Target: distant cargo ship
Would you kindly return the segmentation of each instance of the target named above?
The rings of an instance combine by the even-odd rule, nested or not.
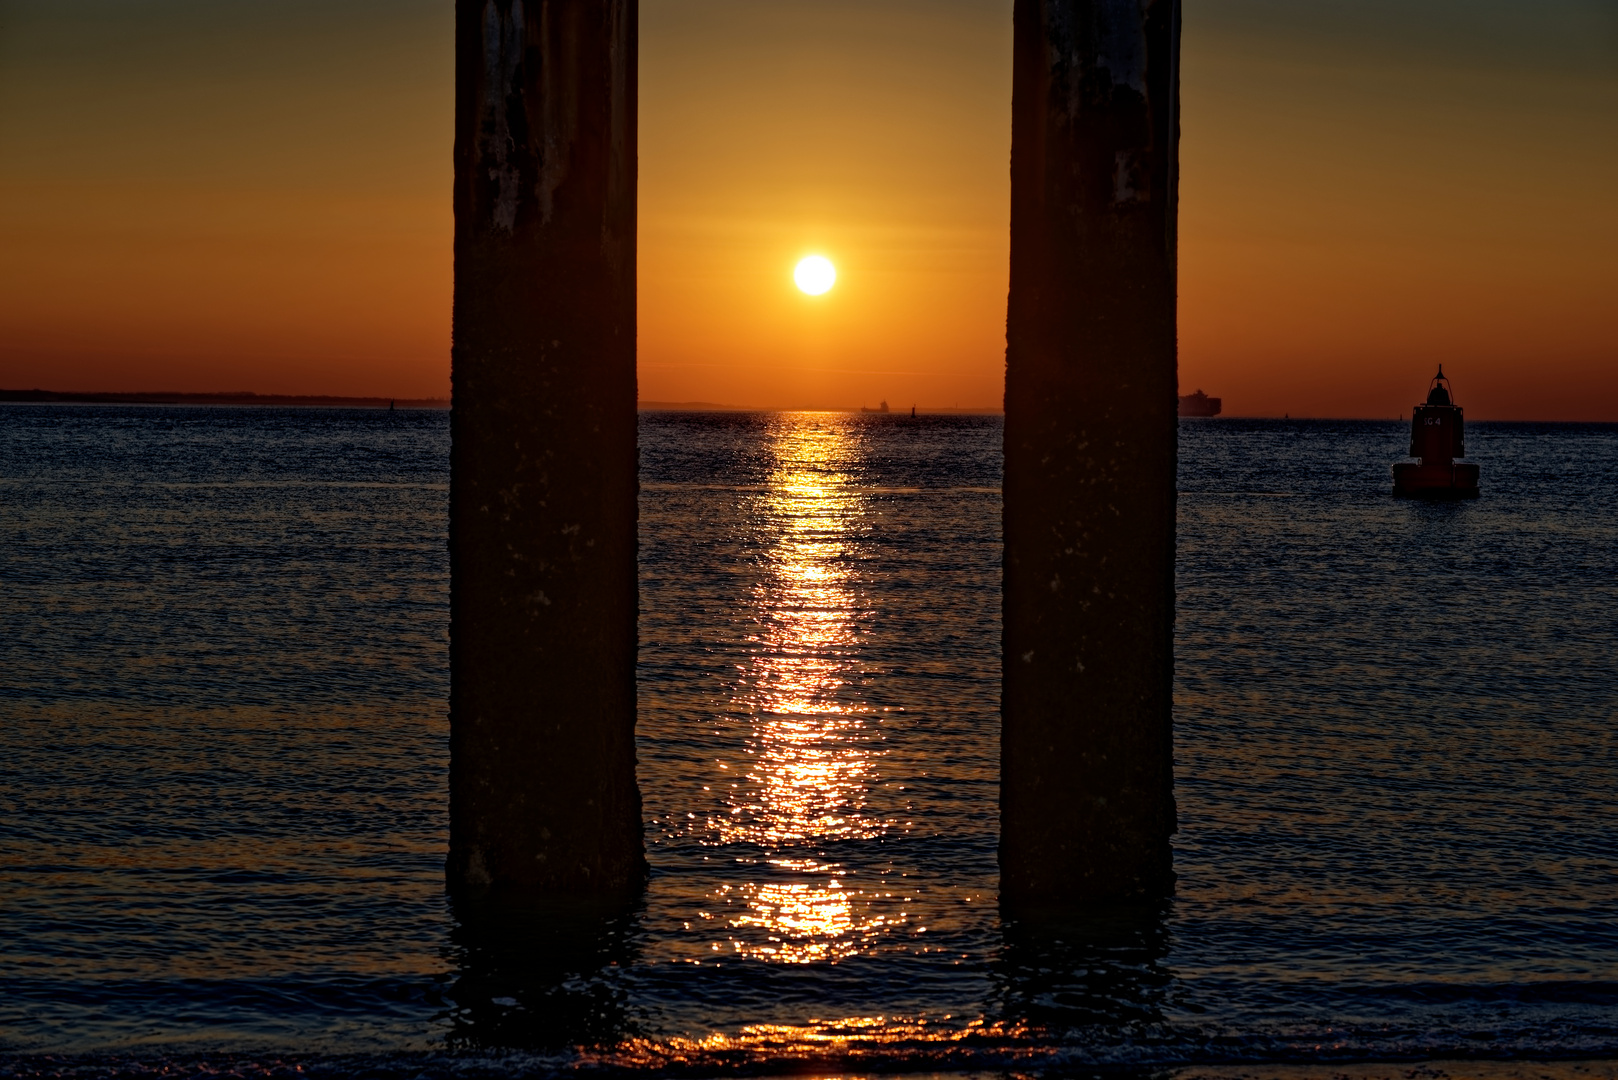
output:
[[[1211,417],[1220,414],[1222,407],[1222,399],[1217,397],[1209,397],[1199,388],[1195,393],[1178,397],[1178,415],[1182,417]]]
[[[884,400],[880,402],[878,409],[873,409],[862,406],[861,413],[878,413],[885,414],[889,412],[889,404]]]

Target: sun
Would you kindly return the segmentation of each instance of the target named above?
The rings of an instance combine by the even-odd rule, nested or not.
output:
[[[809,295],[817,296],[825,293],[831,289],[836,279],[836,269],[828,259],[818,255],[812,255],[804,258],[798,262],[794,271],[794,279],[799,289]]]

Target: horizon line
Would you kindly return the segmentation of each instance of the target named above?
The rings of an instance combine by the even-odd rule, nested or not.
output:
[[[444,410],[452,407],[451,397],[390,397],[383,395],[271,394],[250,391],[57,391],[34,389],[0,389],[0,404],[111,404],[385,408]],[[741,405],[704,401],[638,400],[637,412],[815,412],[905,416],[908,408],[891,408],[886,414],[862,405]],[[1214,417],[1178,418],[1213,421],[1234,420],[1268,420],[1404,422],[1405,416],[1293,416],[1285,413],[1280,417],[1262,414],[1224,414]],[[1002,405],[974,405],[968,406],[916,405],[918,415],[1005,415]],[[1473,422],[1587,424],[1618,425],[1618,420],[1476,417]]]

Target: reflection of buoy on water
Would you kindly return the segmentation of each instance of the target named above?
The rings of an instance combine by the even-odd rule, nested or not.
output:
[[[1409,455],[1419,461],[1394,463],[1394,495],[1457,498],[1476,498],[1479,493],[1479,465],[1454,460],[1465,456],[1463,409],[1454,402],[1449,382],[1441,367],[1432,381],[1426,403],[1412,409]]]

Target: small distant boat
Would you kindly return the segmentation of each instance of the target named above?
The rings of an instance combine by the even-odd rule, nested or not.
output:
[[[1199,388],[1194,394],[1178,396],[1178,415],[1182,417],[1211,417],[1219,415],[1222,410],[1222,399],[1217,397],[1209,397]]]
[[[1394,495],[1435,498],[1476,498],[1479,494],[1479,465],[1454,460],[1465,456],[1463,409],[1454,402],[1452,389],[1440,366],[1431,383],[1425,404],[1416,405],[1412,410],[1409,455],[1418,461],[1393,463]]]
[[[879,408],[873,409],[862,406],[861,413],[874,413],[885,414],[889,412],[889,404],[884,400],[879,403]]]

